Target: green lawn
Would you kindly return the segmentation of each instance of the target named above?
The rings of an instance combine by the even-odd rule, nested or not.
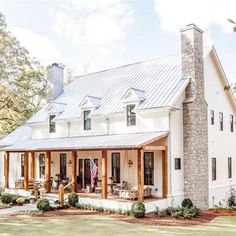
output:
[[[0,235],[11,235],[18,236],[25,235],[23,236],[32,235],[57,235],[55,236],[64,235],[80,235],[84,236],[89,235],[97,236],[122,235],[134,235],[138,236],[142,235],[149,236],[154,235],[152,236],[166,235],[170,236],[175,235],[194,235],[201,236],[205,235],[210,236],[224,236],[236,235],[236,217],[220,217],[216,219],[212,223],[200,226],[186,227],[155,227],[140,225],[134,225],[121,222],[105,217],[100,217],[71,216],[52,218],[21,217],[0,217]]]

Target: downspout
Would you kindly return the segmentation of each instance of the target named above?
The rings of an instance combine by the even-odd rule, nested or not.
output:
[[[172,194],[172,169],[171,154],[171,114],[172,110],[170,109],[168,113],[169,119],[169,127],[168,142],[168,155],[169,171],[169,192],[170,190],[169,194],[170,198],[172,198],[171,202],[171,206],[173,204],[174,198]]]
[[[107,118],[104,120],[106,120],[107,128],[107,133],[109,136],[110,132],[110,121],[109,117],[105,117]]]

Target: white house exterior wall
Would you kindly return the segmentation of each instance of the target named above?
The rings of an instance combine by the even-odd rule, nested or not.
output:
[[[206,96],[206,100],[208,104],[208,117],[209,149],[209,199],[210,207],[214,206],[215,204],[219,204],[219,201],[224,202],[222,200],[226,198],[227,194],[231,185],[236,187],[236,148],[235,144],[236,136],[236,129],[235,122],[236,116],[227,94],[228,92],[223,89],[225,85],[217,70],[211,57],[207,57],[205,61],[205,76]],[[216,158],[216,181],[212,181],[212,158]],[[220,131],[219,126],[219,112],[223,112],[224,118],[224,127],[223,131]],[[232,157],[232,177],[230,180],[228,177],[228,157]],[[229,115],[234,115],[234,132],[230,132]],[[210,115],[210,110],[214,110],[215,118],[215,124],[211,126]]]

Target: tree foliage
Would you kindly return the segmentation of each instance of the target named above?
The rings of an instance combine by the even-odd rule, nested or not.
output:
[[[236,22],[231,19],[228,19],[228,20],[232,25],[233,23],[233,31],[236,32]]]
[[[19,42],[6,28],[5,18],[0,11],[0,138],[6,135],[22,124],[34,114],[40,108],[42,99],[45,95],[45,83],[43,73],[43,67],[35,59],[30,57],[29,53],[25,48],[21,46]]]

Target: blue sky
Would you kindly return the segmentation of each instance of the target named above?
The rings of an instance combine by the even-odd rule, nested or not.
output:
[[[32,54],[45,65],[55,62],[61,62],[75,74],[82,74],[86,71],[91,72],[134,62],[155,58],[180,51],[180,40],[179,29],[190,23],[195,23],[205,31],[204,42],[206,46],[214,44],[216,48],[228,78],[230,82],[236,82],[236,33],[232,33],[232,26],[227,22],[227,18],[236,19],[236,0],[230,0],[226,1],[214,0],[180,0],[176,1],[170,0],[81,0],[53,1],[2,1],[0,3],[0,10],[6,17],[8,28]]]

